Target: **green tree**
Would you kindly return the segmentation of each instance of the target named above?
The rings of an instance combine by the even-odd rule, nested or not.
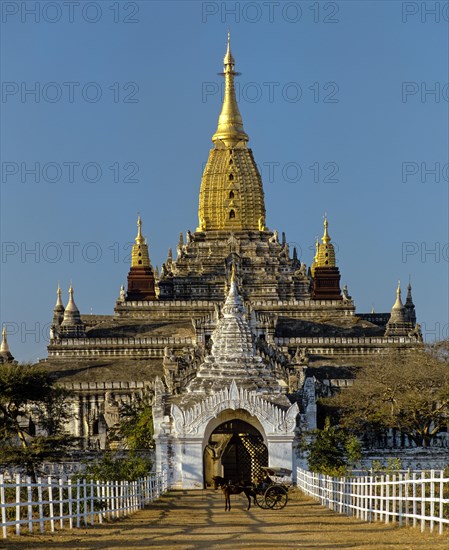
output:
[[[146,393],[140,396],[136,396],[130,403],[124,403],[119,410],[119,421],[113,426],[108,434],[108,440],[111,445],[117,446],[123,450],[113,453],[105,453],[97,463],[87,465],[87,469],[81,475],[86,475],[95,479],[116,480],[135,480],[148,474],[152,467],[152,461],[149,453],[154,449],[152,404],[150,396]]]
[[[28,364],[19,365],[15,363],[7,362],[0,365],[0,463],[7,464],[20,464],[26,468],[29,474],[34,475],[35,467],[44,460],[56,460],[62,457],[65,453],[74,443],[74,439],[65,432],[64,425],[71,416],[69,405],[70,393],[62,388],[55,386],[50,375],[39,366]],[[39,429],[36,435],[36,425]]]
[[[402,462],[400,458],[395,457],[395,458],[389,457],[391,458],[387,458],[385,463],[379,460],[373,460],[372,465],[369,471],[373,471],[376,474],[381,474],[390,475],[399,473],[403,468]]]
[[[371,365],[360,368],[352,386],[344,389],[335,396],[324,400],[325,405],[337,408],[341,425],[361,435],[379,435],[389,428],[393,428],[410,437],[417,446],[428,447],[439,432],[447,430],[449,418],[449,372],[448,347],[446,342],[431,346],[422,346],[413,350],[392,351],[380,357]]]
[[[140,478],[148,475],[152,467],[152,462],[150,458],[138,455],[132,452],[125,455],[125,456],[118,453],[107,452],[102,456],[100,460],[86,464],[86,469],[76,476],[81,479],[111,481],[134,481]]]
[[[147,451],[154,448],[152,406],[149,394],[144,394],[143,396],[137,397],[130,402],[122,405],[119,411],[120,419],[116,426],[112,428],[108,438],[112,442],[120,442],[124,448],[133,451]]]
[[[342,476],[347,474],[349,469],[354,467],[361,457],[361,445],[356,437],[337,426],[331,426],[329,416],[325,421],[324,430],[317,429],[310,432],[312,439],[309,443],[304,442],[301,446],[301,450],[308,452],[308,464],[311,471],[332,476]]]

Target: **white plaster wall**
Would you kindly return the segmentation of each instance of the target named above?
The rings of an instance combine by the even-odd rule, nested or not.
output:
[[[294,465],[293,460],[293,445],[294,437],[290,436],[268,435],[268,443],[269,465],[271,467],[281,467],[293,470]]]
[[[188,438],[181,440],[182,474],[182,489],[202,489],[204,485],[203,476],[203,451],[202,438]]]

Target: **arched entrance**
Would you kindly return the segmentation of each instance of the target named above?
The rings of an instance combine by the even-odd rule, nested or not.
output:
[[[217,475],[234,482],[241,480],[248,482],[256,482],[262,475],[261,467],[268,466],[268,451],[261,434],[255,427],[241,419],[232,419],[224,422],[214,429],[210,436],[204,452],[204,476],[206,485],[212,485],[212,476]]]
[[[211,482],[213,475],[224,475],[222,456],[234,434],[239,435],[243,445],[249,439],[241,436],[247,434],[260,435],[256,440],[260,452],[249,453],[252,459],[252,467],[249,473],[250,477],[256,477],[259,469],[267,463],[267,453],[269,458],[269,465],[275,467],[284,467],[294,471],[294,446],[296,423],[299,410],[296,402],[287,408],[268,401],[257,392],[237,387],[236,381],[232,381],[231,385],[207,396],[190,406],[184,403],[171,403],[171,413],[172,421],[168,427],[163,407],[155,407],[154,419],[155,431],[157,471],[164,471],[168,467],[170,488],[198,489]],[[235,426],[237,419],[247,424]],[[266,445],[268,453],[263,449],[262,444]],[[161,394],[165,391],[162,385]],[[222,431],[226,433],[214,433]]]

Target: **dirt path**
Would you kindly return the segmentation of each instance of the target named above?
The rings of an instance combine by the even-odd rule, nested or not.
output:
[[[224,512],[224,503],[221,492],[209,491],[174,491],[167,494],[148,508],[120,521],[98,525],[85,529],[65,530],[54,534],[11,537],[5,545],[0,542],[0,548],[9,550],[24,549],[69,549],[73,550],[147,548],[165,550],[175,549],[180,550],[238,550],[242,549],[261,550],[279,550],[284,548],[307,549],[375,548],[379,550],[393,548],[398,550],[409,549],[449,549],[448,537],[427,533],[421,534],[419,529],[393,527],[381,523],[369,524],[330,512],[313,501],[295,492],[286,507],[279,511],[268,511],[255,507],[246,512],[246,498],[241,496],[232,496],[232,512]]]

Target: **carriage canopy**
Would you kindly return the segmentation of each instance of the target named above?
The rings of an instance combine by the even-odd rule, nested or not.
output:
[[[267,473],[269,475],[280,477],[289,476],[292,474],[292,470],[286,469],[288,468],[278,467],[262,467],[261,469]]]

